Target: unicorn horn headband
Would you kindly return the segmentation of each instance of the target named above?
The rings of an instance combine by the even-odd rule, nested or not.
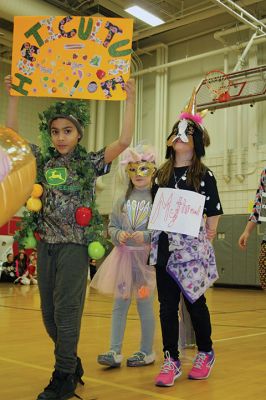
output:
[[[207,109],[203,110],[202,111],[197,113],[196,100],[196,88],[194,88],[190,99],[189,102],[182,111],[178,118],[180,120],[184,119],[189,120],[191,120],[197,124],[201,125],[204,118],[208,111]]]
[[[193,138],[194,147],[196,155],[199,159],[205,155],[205,151],[204,146],[209,144],[208,136],[205,129],[202,124],[203,120],[203,117],[207,114],[208,110],[204,110],[197,113],[196,100],[196,89],[194,88],[189,102],[179,116],[177,121],[174,126],[172,132],[167,139],[167,147],[166,158],[170,158],[172,153],[170,148],[172,147],[176,140],[180,140],[184,143],[189,143],[189,136]]]

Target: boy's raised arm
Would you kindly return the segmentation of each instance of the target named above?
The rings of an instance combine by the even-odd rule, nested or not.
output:
[[[7,110],[6,125],[7,127],[12,129],[17,132],[18,132],[18,109],[19,97],[17,96],[11,96],[10,93],[11,86],[12,82],[12,78],[11,75],[9,75],[5,77],[4,81],[6,89],[8,96],[8,105]]]
[[[127,93],[126,107],[124,116],[124,120],[121,133],[119,139],[114,142],[106,147],[105,154],[105,162],[109,163],[112,161],[130,145],[134,131],[135,113],[135,82],[132,78],[125,84],[125,89]]]

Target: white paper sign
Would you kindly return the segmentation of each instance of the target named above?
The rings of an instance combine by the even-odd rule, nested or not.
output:
[[[264,222],[266,221],[266,193],[262,193],[261,198],[261,208],[260,210],[259,221]]]
[[[185,234],[195,237],[198,237],[205,201],[205,196],[191,191],[167,188],[159,188],[155,197],[148,225],[148,229],[155,230],[159,230]]]

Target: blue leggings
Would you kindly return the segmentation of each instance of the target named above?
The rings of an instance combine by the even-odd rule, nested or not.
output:
[[[152,353],[154,334],[155,326],[155,322],[153,308],[153,295],[147,299],[136,299],[137,307],[141,323],[141,336],[140,351],[148,355]],[[131,299],[125,299],[117,298],[114,303],[112,315],[112,321],[111,344],[111,350],[112,350],[119,354],[121,353],[122,344],[124,336],[126,321],[127,316],[129,307],[131,303]]]

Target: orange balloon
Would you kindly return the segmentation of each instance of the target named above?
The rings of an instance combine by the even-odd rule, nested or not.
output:
[[[43,189],[42,185],[38,184],[34,184],[33,187],[32,194],[31,192],[31,197],[37,198],[41,197],[42,193],[43,193]]]
[[[27,202],[26,205],[29,211],[37,212],[41,210],[42,206],[42,203],[40,199],[32,197],[30,197]]]

